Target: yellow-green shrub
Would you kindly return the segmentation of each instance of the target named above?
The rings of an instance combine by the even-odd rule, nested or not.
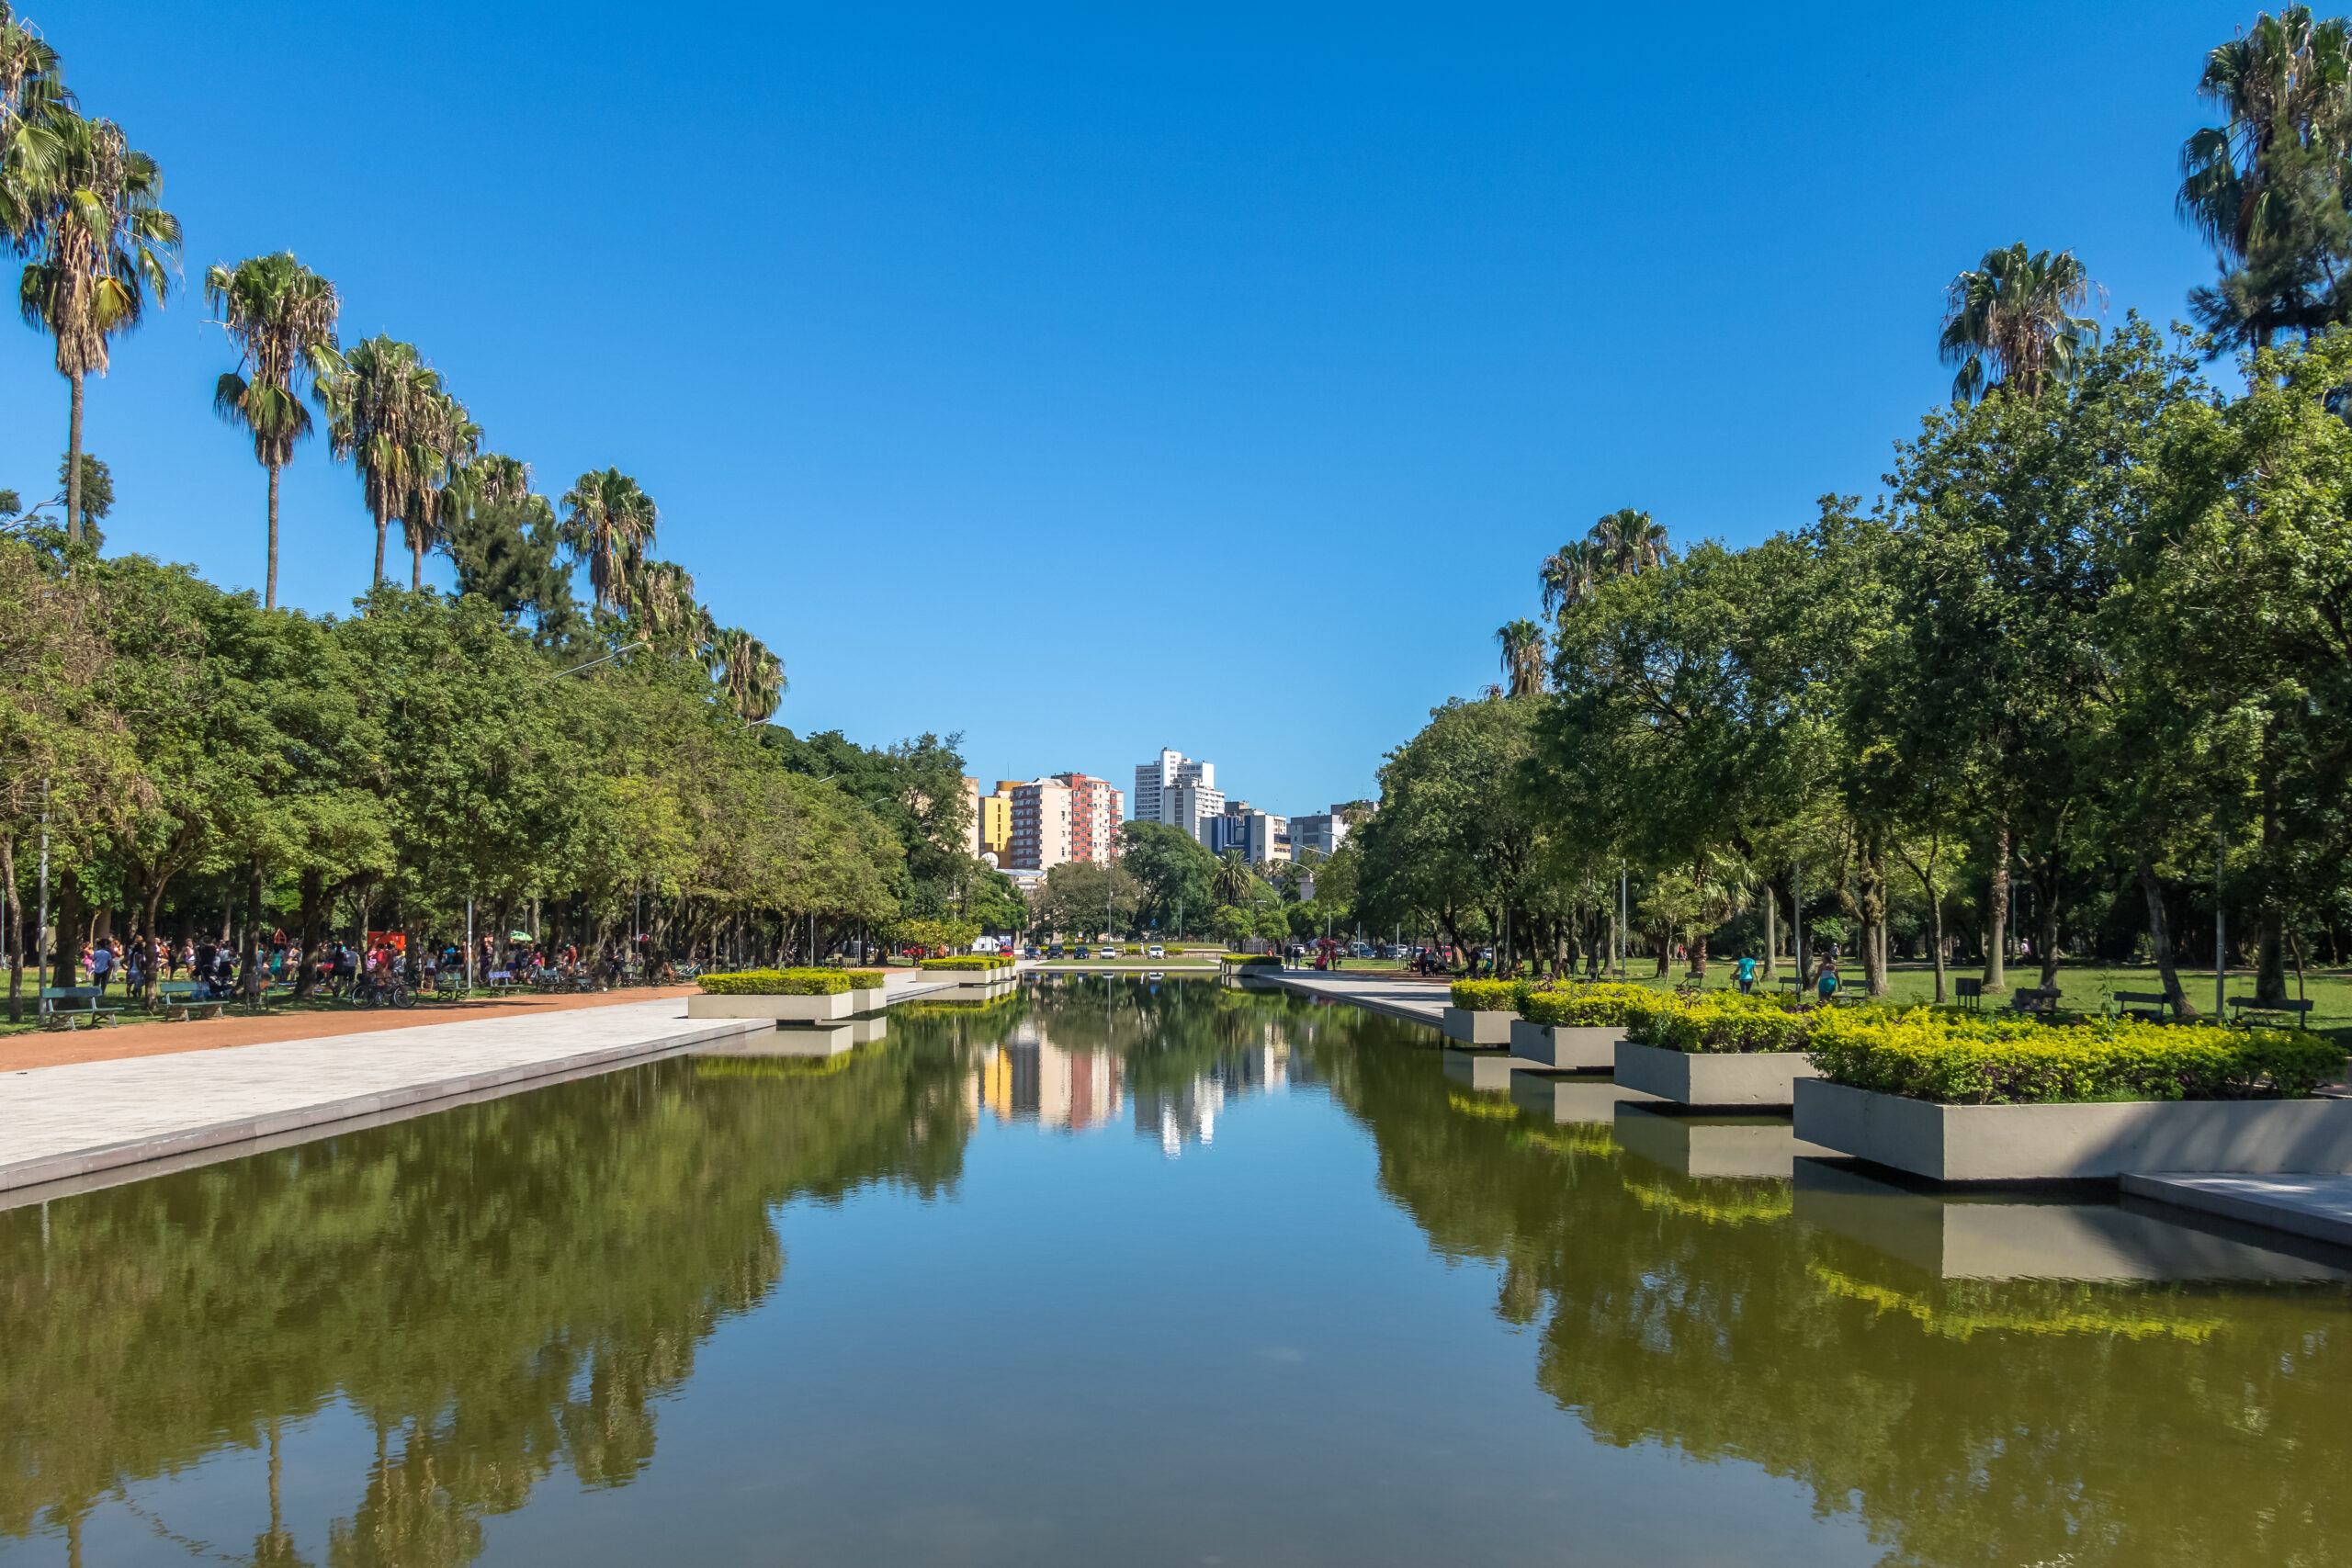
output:
[[[2345,1048],[2297,1030],[2230,1030],[2205,1025],[2162,1026],[2136,1020],[2094,1021],[2077,1025],[2051,1026],[2026,1020],[1917,1009],[1900,1014],[1876,1010],[1816,1012],[1808,1049],[1813,1064],[1828,1080],[1859,1089],[1954,1104],[2301,1098],[2344,1070]]]
[[[1624,1027],[1659,1009],[1673,1006],[1675,998],[1637,986],[1615,983],[1600,983],[1556,989],[1529,987],[1519,1007],[1523,1017],[1539,1024],[1575,1027]]]
[[[1528,987],[1522,982],[1489,979],[1466,979],[1453,982],[1451,987],[1453,1005],[1457,1009],[1467,1011],[1517,1011]]]
[[[809,968],[755,970],[698,976],[697,983],[703,992],[711,995],[799,995],[824,996],[882,987],[885,979],[884,972]]]
[[[922,971],[984,972],[1012,967],[1014,960],[999,955],[971,954],[920,960],[919,966]]]
[[[1658,998],[1668,1005],[1656,1008],[1627,1025],[1627,1038],[1631,1043],[1690,1053],[1744,1053],[1799,1051],[1804,1049],[1816,1013],[1799,1010],[1775,998],[1715,991],[1687,1001],[1676,996]]]

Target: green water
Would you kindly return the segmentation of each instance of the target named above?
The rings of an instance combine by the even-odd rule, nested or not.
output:
[[[1792,1164],[1785,1123],[1617,1111],[1607,1088],[1498,1073],[1411,1026],[1214,985],[1080,979],[980,1011],[899,1016],[886,1041],[821,1066],[757,1057],[682,1058],[217,1166],[0,1213],[0,1562],[1255,1564],[2339,1564],[2352,1561],[2352,1322],[2341,1254],[2095,1200],[1943,1201],[1835,1166]]]

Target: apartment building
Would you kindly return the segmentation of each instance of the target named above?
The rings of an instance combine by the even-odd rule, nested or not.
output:
[[[1340,808],[1335,807],[1332,812],[1296,817],[1290,819],[1290,840],[1294,855],[1311,849],[1327,858],[1347,841],[1351,825]]]
[[[1214,763],[1189,759],[1173,750],[1163,748],[1155,761],[1136,766],[1133,819],[1178,826],[1200,841],[1206,842],[1207,823],[1225,809],[1225,796],[1216,787]]]
[[[984,859],[993,856],[995,864],[1001,868],[1008,866],[1012,827],[1012,793],[1021,786],[1023,780],[995,780],[993,794],[978,797],[975,828],[978,848],[975,852]]]
[[[1074,772],[1023,783],[999,782],[1001,794],[1010,783],[1009,827],[1003,864],[1009,868],[1045,873],[1063,862],[1083,859],[1107,864],[1118,856],[1118,830],[1124,820],[1124,794],[1102,779]]]

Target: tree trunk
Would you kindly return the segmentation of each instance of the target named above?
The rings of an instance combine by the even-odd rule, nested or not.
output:
[[[1885,928],[1887,918],[1887,894],[1884,861],[1883,828],[1873,827],[1860,835],[1857,849],[1858,912],[1861,928],[1859,934],[1867,995],[1875,998],[1887,994]]]
[[[300,952],[295,996],[299,998],[309,998],[315,991],[317,980],[317,949],[323,893],[323,875],[315,869],[300,873],[299,885],[300,910]]]
[[[421,537],[411,542],[413,560],[412,572],[412,592],[421,591],[422,581],[421,578],[424,549]]]
[[[1768,986],[1774,980],[1777,972],[1778,920],[1778,890],[1768,882],[1765,888],[1765,952],[1762,966],[1762,976]]]
[[[2197,1016],[2197,1010],[2187,996],[2177,971],[2162,886],[2154,870],[2153,848],[2143,837],[2137,858],[2136,873],[2148,908],[2148,929],[2152,948],[2166,999],[2176,1017],[2184,1019]]]
[[[384,562],[388,525],[388,516],[380,511],[376,517],[376,541],[374,572],[370,589],[381,585],[384,576]]]
[[[51,976],[44,984],[58,987],[70,987],[76,984],[82,908],[77,875],[70,870],[57,875],[57,895],[51,912],[56,936],[55,949],[51,956]]]
[[[2288,1000],[2285,976],[2286,910],[2278,891],[2276,868],[2282,832],[2276,784],[2266,780],[2261,839],[2266,886],[2256,919],[2257,939],[2256,996],[2260,1003],[2274,1004]]]
[[[265,608],[274,611],[278,559],[280,477],[281,468],[273,463],[268,468],[267,515],[267,550]]]
[[[2037,907],[2036,945],[2040,967],[2040,987],[2051,990],[2057,986],[2059,906],[2056,888],[2060,872],[2054,849],[2033,876]]]
[[[1992,869],[1984,923],[1985,933],[1983,990],[1989,994],[2007,990],[2005,964],[2009,888],[2010,832],[2006,817],[1996,824],[1993,846]]]
[[[83,434],[85,398],[85,376],[77,371],[70,376],[71,392],[66,495],[69,542],[78,544],[82,541],[81,507]]]
[[[22,908],[17,886],[14,836],[0,833],[0,898],[5,898],[6,936],[8,956],[8,989],[7,1018],[12,1024],[22,1021],[22,987],[25,937]]]
[[[257,857],[249,863],[246,890],[244,930],[240,956],[249,1002],[257,1003],[264,989],[259,968],[259,924],[265,869]]]
[[[1691,975],[1702,984],[1705,976],[1708,953],[1707,946],[1710,931],[1702,930],[1695,933],[1690,951]],[[1693,863],[1694,911],[1702,911],[1705,906],[1704,883],[1705,876],[1704,861]]]

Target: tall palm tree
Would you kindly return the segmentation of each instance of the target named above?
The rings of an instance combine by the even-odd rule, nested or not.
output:
[[[788,684],[781,662],[759,639],[742,629],[729,627],[715,632],[708,648],[709,666],[730,711],[748,726],[763,723],[774,714]]]
[[[707,612],[696,599],[693,577],[676,563],[659,559],[639,559],[628,573],[616,594],[617,608],[639,626],[649,639],[672,650],[699,649],[713,642],[718,632]]]
[[[256,460],[267,469],[267,559],[265,606],[274,610],[278,560],[280,475],[298,442],[311,432],[311,419],[297,385],[313,387],[339,366],[335,332],[340,302],[333,282],[304,266],[289,252],[245,259],[232,268],[215,265],[205,273],[205,294],[241,355],[240,368],[220,375],[212,400],[217,412],[252,435]]]
[[[117,124],[61,110],[47,117],[56,139],[53,167],[35,196],[36,249],[20,279],[20,310],[28,323],[51,334],[56,343],[55,367],[71,383],[67,509],[69,539],[80,540],[80,477],[85,377],[94,371],[103,376],[109,366],[108,341],[138,325],[151,297],[160,305],[169,294],[170,270],[182,239],[179,220],[160,207],[161,176],[153,159],[131,148]]]
[[[57,54],[30,25],[17,18],[6,0],[0,0],[0,242],[19,252],[36,239],[44,205],[40,196],[53,182],[59,149],[54,119],[74,107],[74,98],[63,85]]]
[[[560,537],[574,561],[587,564],[597,606],[607,609],[620,607],[628,581],[653,545],[659,509],[634,479],[613,467],[602,472],[584,472],[560,501],[565,511]]]
[[[418,398],[406,468],[408,488],[401,507],[405,542],[413,553],[412,590],[421,590],[423,556],[440,546],[447,534],[452,509],[463,503],[462,496],[450,496],[447,487],[478,450],[481,431],[460,403],[442,388],[437,379],[433,389]]]
[[[1509,682],[1508,695],[1516,698],[1543,690],[1545,636],[1533,619],[1521,618],[1504,624],[1495,634],[1501,649],[1500,666]]]
[[[1574,541],[1563,545],[1556,553],[1545,558],[1539,570],[1544,615],[1552,615],[1580,602],[1590,591],[1595,580],[1595,566],[1587,542]]]
[[[1954,402],[1978,400],[1997,385],[2033,399],[2047,386],[2069,381],[2100,334],[2096,321],[2074,314],[2096,293],[2103,301],[2105,296],[2071,252],[2030,252],[2020,243],[1986,252],[1978,269],[1959,273],[1949,287],[1939,351],[1943,362],[1959,366],[1952,391]]]
[[[1597,571],[1623,577],[1663,565],[1671,559],[1668,530],[1645,511],[1625,507],[1600,518],[1589,535],[1588,556]]]
[[[2315,20],[2307,6],[2258,16],[2254,24],[2209,53],[2197,90],[2221,109],[2223,124],[2196,131],[2182,147],[2177,211],[2213,246],[2224,269],[2218,287],[2193,291],[2191,303],[2207,323],[2259,347],[2281,327],[2312,330],[2342,318],[2347,303],[2338,297],[2352,245],[2346,216],[2346,158],[2352,151],[2352,25],[2341,18]]]
[[[413,345],[381,334],[356,344],[316,387],[317,398],[330,416],[329,442],[335,458],[352,462],[362,481],[364,500],[377,531],[372,584],[381,584],[390,519],[404,513],[414,488],[419,433],[430,416],[428,401],[441,391],[439,377],[424,364]]]

